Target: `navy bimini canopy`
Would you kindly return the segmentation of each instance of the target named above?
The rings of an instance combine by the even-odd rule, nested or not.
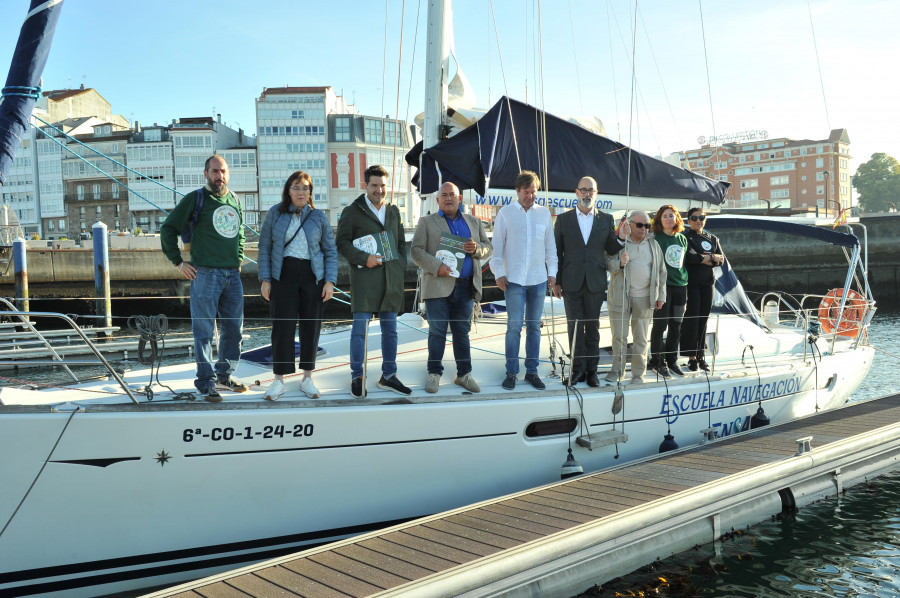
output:
[[[582,127],[505,96],[472,126],[424,151],[421,170],[414,181],[422,194],[432,193],[438,190],[438,182],[453,182],[461,189],[473,189],[483,197],[486,187],[512,189],[519,170],[533,170],[542,178],[542,188],[552,191],[572,191],[584,175],[596,178],[599,194],[686,199],[718,204],[722,203],[731,184],[710,179],[633,150],[622,144],[593,133]],[[405,156],[409,164],[418,167],[422,146],[421,142]]]
[[[29,10],[24,21],[14,53],[6,83],[0,99],[0,185],[5,184],[7,175],[14,161],[19,144],[25,134],[39,88],[41,75],[47,60],[53,35],[63,1],[31,0]]]
[[[735,229],[756,230],[780,233],[820,240],[838,246],[851,248],[859,245],[859,239],[853,234],[841,232],[798,222],[789,222],[781,220],[772,220],[763,218],[722,216],[712,216],[707,218],[705,228],[710,230]]]

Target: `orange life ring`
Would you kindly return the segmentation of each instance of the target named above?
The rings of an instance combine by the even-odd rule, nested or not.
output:
[[[866,312],[866,302],[862,295],[852,289],[848,291],[842,314],[840,308],[844,289],[831,289],[822,300],[818,309],[818,316],[822,330],[826,335],[834,332],[836,328],[839,335],[852,337],[856,336],[864,320]]]

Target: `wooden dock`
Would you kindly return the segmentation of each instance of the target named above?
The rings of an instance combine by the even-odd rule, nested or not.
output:
[[[841,492],[848,487],[900,466],[900,393],[790,422],[732,436],[702,446],[679,450],[611,469],[465,507],[158,592],[146,598],[347,597],[490,596],[569,597],[656,560],[717,539],[734,528],[743,528],[782,512]]]

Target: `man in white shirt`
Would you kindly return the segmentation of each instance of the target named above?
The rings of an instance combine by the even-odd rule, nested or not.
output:
[[[548,284],[556,285],[557,255],[550,212],[547,208],[534,203],[541,182],[535,172],[523,171],[516,177],[517,202],[505,206],[499,211],[495,220],[493,240],[493,255],[489,263],[498,287],[505,292],[507,312],[507,327],[505,343],[506,376],[501,386],[508,390],[514,390],[519,370],[519,352],[523,319],[526,327],[525,380],[538,390],[546,389],[537,372],[540,343],[540,321]]]

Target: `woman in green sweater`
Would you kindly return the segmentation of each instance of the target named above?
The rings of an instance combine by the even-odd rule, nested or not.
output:
[[[655,310],[650,343],[651,359],[648,365],[650,369],[655,369],[659,375],[666,378],[670,377],[670,373],[680,376],[684,375],[677,364],[680,330],[686,307],[688,276],[685,264],[685,258],[687,250],[687,239],[681,232],[685,227],[679,212],[672,205],[663,205],[658,211],[652,223],[652,232],[662,251],[667,270],[666,291],[666,303],[659,309]],[[666,332],[665,349],[663,345],[663,336]]]

